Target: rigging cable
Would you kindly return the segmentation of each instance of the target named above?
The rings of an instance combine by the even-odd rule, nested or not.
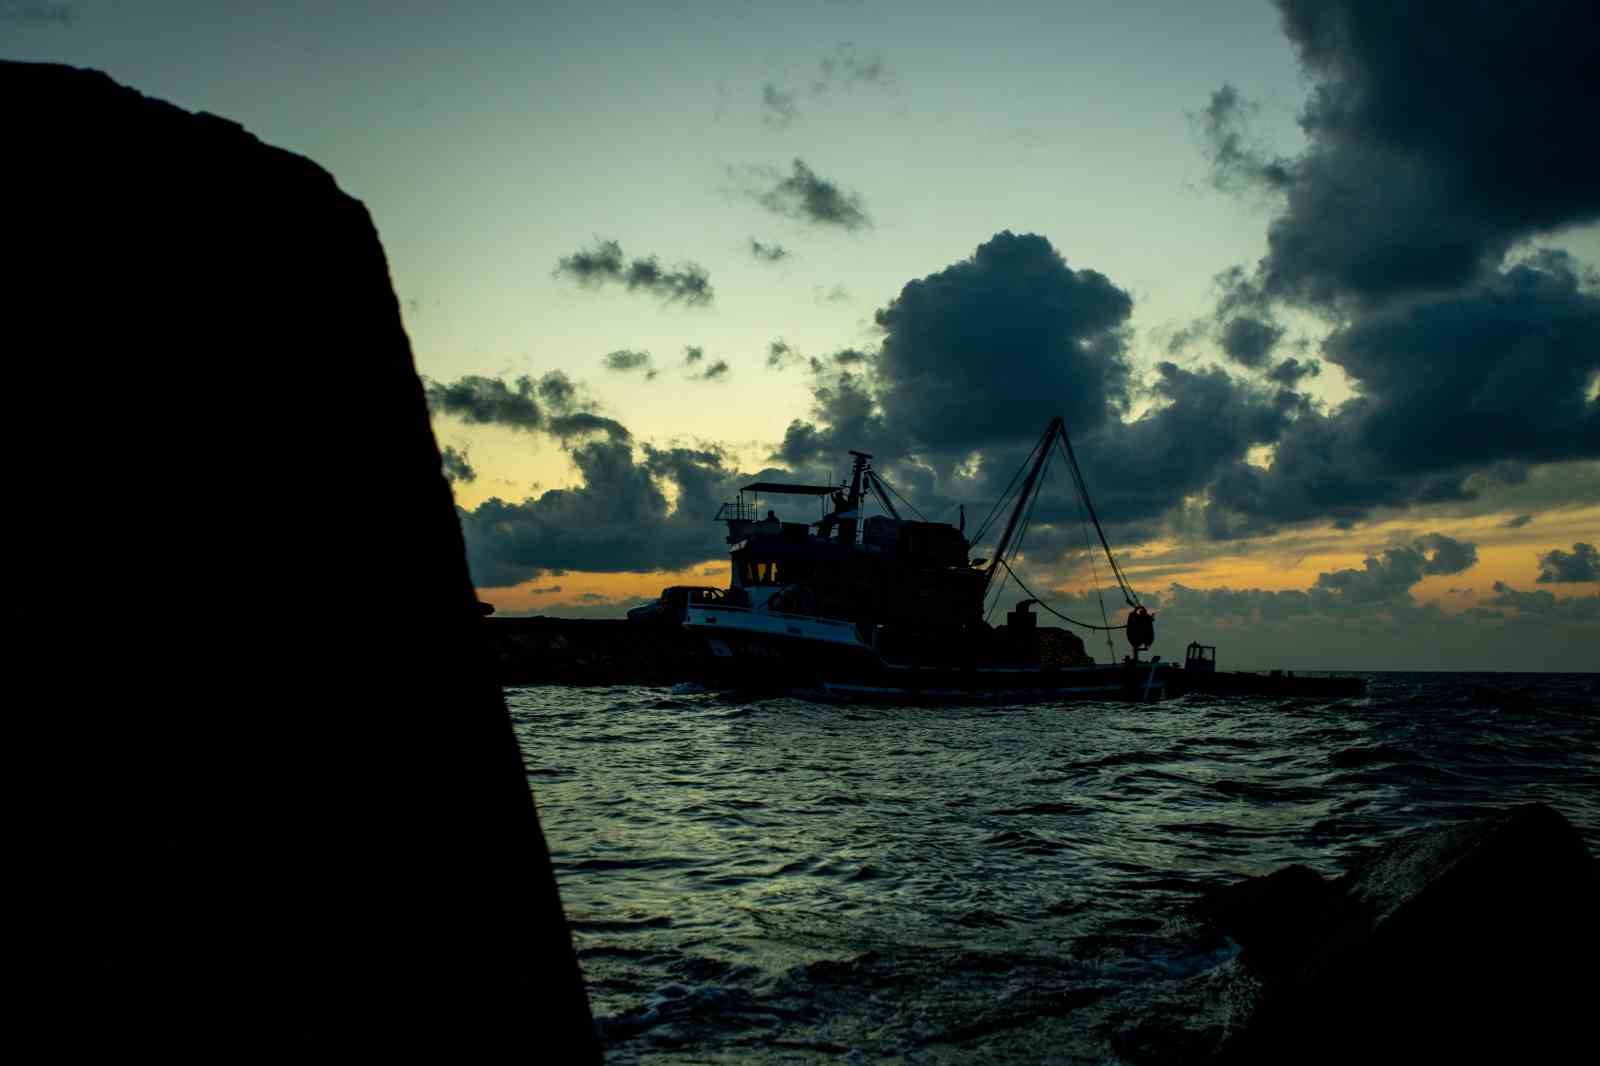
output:
[[[1123,573],[1112,552],[1096,513],[1084,479],[1068,437],[1064,432],[1058,439],[1069,462],[1069,467],[1081,499],[1089,514],[1113,573],[1129,607],[1140,607],[1142,604]]]
[[[1034,510],[1041,495],[1037,488],[1028,503],[1008,553],[1013,559],[1018,554],[1032,519]],[[1047,474],[1050,457],[1048,454],[1039,470],[1035,485],[1040,487],[1044,482]],[[1002,579],[1000,590],[996,595],[994,603],[986,614],[986,620],[993,615],[1003,597],[1005,579]],[[1015,577],[1006,559],[997,557],[997,561],[1003,566],[1010,577]],[[1022,581],[1017,579],[1020,587]]]
[[[1102,586],[1098,576],[1098,569],[1095,559],[1095,553],[1088,534],[1088,523],[1083,520],[1085,513],[1084,501],[1087,497],[1086,487],[1075,479],[1075,485],[1079,491],[1080,526],[1085,538],[1086,554],[1091,564],[1091,576],[1102,616],[1102,622],[1109,630],[1109,620],[1105,606]],[[1114,644],[1108,630],[1107,637],[1109,661],[1114,664],[1117,660]]]
[[[910,501],[895,490],[892,485],[882,478],[876,471],[871,471],[872,481],[882,489],[885,489],[897,499],[904,504],[924,522],[930,521]]]
[[[1025,593],[1041,607],[1056,617],[1070,624],[1091,630],[1117,631],[1126,629],[1126,624],[1120,625],[1104,625],[1100,626],[1075,620],[1068,617],[1056,610],[1043,600],[1039,599],[1014,573],[1008,564],[1002,563],[1010,577],[1016,580]]]
[[[975,545],[981,543],[983,537],[1010,496],[1019,479],[1028,468],[1041,445],[1045,442],[1042,436],[1035,444],[1023,461],[1018,467],[1010,482],[995,503],[991,510],[969,542]]]
[[[1010,555],[1015,559],[1022,547],[1022,538],[1027,535],[1027,528],[1034,520],[1034,507],[1038,505],[1038,490],[1027,503],[1027,511],[1022,512],[1022,519],[1011,544]],[[994,617],[994,613],[1000,605],[1000,600],[1005,599],[1005,580],[1015,576],[1005,559],[996,555],[995,559],[1005,570],[1008,577],[1000,579],[1000,586],[995,593],[995,599],[984,617],[984,622]],[[1034,481],[1035,488],[1045,483],[1045,476],[1050,468],[1050,456],[1046,455],[1042,465],[1038,469],[1038,479]],[[1023,583],[1018,578],[1018,587]]]

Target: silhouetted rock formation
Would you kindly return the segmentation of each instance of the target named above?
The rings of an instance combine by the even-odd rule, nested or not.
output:
[[[1530,803],[1493,817],[1422,831],[1389,845],[1332,883],[1299,866],[1212,892],[1195,910],[1242,946],[1234,963],[1190,982],[1191,1003],[1174,1005],[1124,1042],[1137,1060],[1245,1063],[1397,1061],[1461,1062],[1558,1061],[1590,1042],[1595,982],[1592,969],[1600,934],[1595,865],[1572,825],[1546,805]],[[1207,1042],[1194,1031],[1176,1037],[1168,1031],[1170,1016],[1187,1013],[1213,1022]]]
[[[598,1059],[589,1013],[522,765],[485,650],[454,511],[380,245],[366,210],[311,161],[262,144],[234,123],[145,98],[97,73],[58,66],[0,63],[5,132],[7,426],[11,541],[6,608],[11,714],[47,731],[25,758],[39,776],[24,819],[56,847],[12,867],[41,909],[20,911],[45,937],[48,972],[21,967],[55,1017],[51,1055],[238,1059],[270,1050],[382,1058],[516,1046],[525,1057],[564,1062]],[[77,636],[90,616],[98,626],[92,649]]]

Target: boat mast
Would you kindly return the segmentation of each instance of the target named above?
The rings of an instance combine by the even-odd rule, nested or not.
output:
[[[867,470],[867,465],[872,455],[853,450],[848,453],[854,458],[851,484],[845,507],[839,522],[839,535],[840,543],[853,546],[860,515],[863,496],[863,483]]]
[[[1017,499],[985,574],[983,594],[987,595],[997,570],[1002,563],[1021,518],[1037,485],[1040,474],[1048,457],[1057,434],[1064,434],[1064,424],[1059,415],[1051,419],[1038,448],[1036,457],[1018,494]]]

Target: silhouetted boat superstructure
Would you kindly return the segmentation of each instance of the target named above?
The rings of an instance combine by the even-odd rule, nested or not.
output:
[[[871,466],[872,455],[853,450],[850,474],[838,485],[762,482],[747,485],[714,516],[726,525],[732,565],[728,589],[678,586],[664,590],[661,600],[629,613],[635,621],[671,624],[704,638],[719,677],[742,685],[819,688],[835,696],[921,699],[1026,694],[1057,697],[1158,699],[1165,695],[1172,674],[1194,672],[1182,689],[1230,690],[1224,679],[1251,676],[1215,674],[1214,655],[1181,671],[1138,655],[1154,643],[1154,619],[1128,583],[1102,529],[1062,420],[1054,417],[976,534],[968,539],[963,510],[960,525],[905,517],[896,501],[917,513]],[[1102,606],[1100,624],[1066,618],[1028,590],[1011,566],[1028,529],[1047,468],[1057,456],[1063,461],[1116,584],[1130,609],[1126,621],[1112,625]],[[1121,661],[1096,662],[1077,636],[1059,629],[1040,629],[1033,606],[1090,631],[1123,632],[1133,651]],[[760,500],[777,495],[819,500],[822,515],[814,522],[782,521],[772,509],[761,515]],[[1026,593],[1000,627],[988,624],[985,603],[992,613],[1008,580]],[[970,555],[1003,512],[1006,518],[988,560]],[[875,502],[882,513],[866,516],[867,503]]]

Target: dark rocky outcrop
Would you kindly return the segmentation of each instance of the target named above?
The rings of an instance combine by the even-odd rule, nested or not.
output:
[[[92,71],[0,62],[0,98],[6,101],[4,345],[8,391],[7,709],[41,736],[25,743],[27,842],[8,865],[29,903],[18,910],[45,950],[19,966],[47,1013],[52,1056],[228,1060],[277,1051],[370,1059],[508,1047],[549,1062],[597,1060],[592,1025],[533,804],[484,644],[460,535],[380,243],[365,209],[311,161],[262,144],[234,123],[150,100]],[[93,647],[77,635],[93,620]]]
[[[1230,936],[1243,950],[1224,970],[1192,981],[1190,1004],[1170,1004],[1167,1015],[1151,1018],[1124,1042],[1147,1061],[1216,1061],[1228,1063],[1394,1061],[1480,1062],[1559,1061],[1591,1041],[1600,932],[1595,864],[1574,827],[1548,806],[1530,803],[1495,816],[1422,831],[1393,842],[1335,881],[1325,881],[1307,868],[1292,867],[1216,891],[1196,907],[1196,916]],[[1176,1012],[1215,1019],[1217,1003],[1237,1006],[1203,1046],[1163,1038],[1160,1029]]]

